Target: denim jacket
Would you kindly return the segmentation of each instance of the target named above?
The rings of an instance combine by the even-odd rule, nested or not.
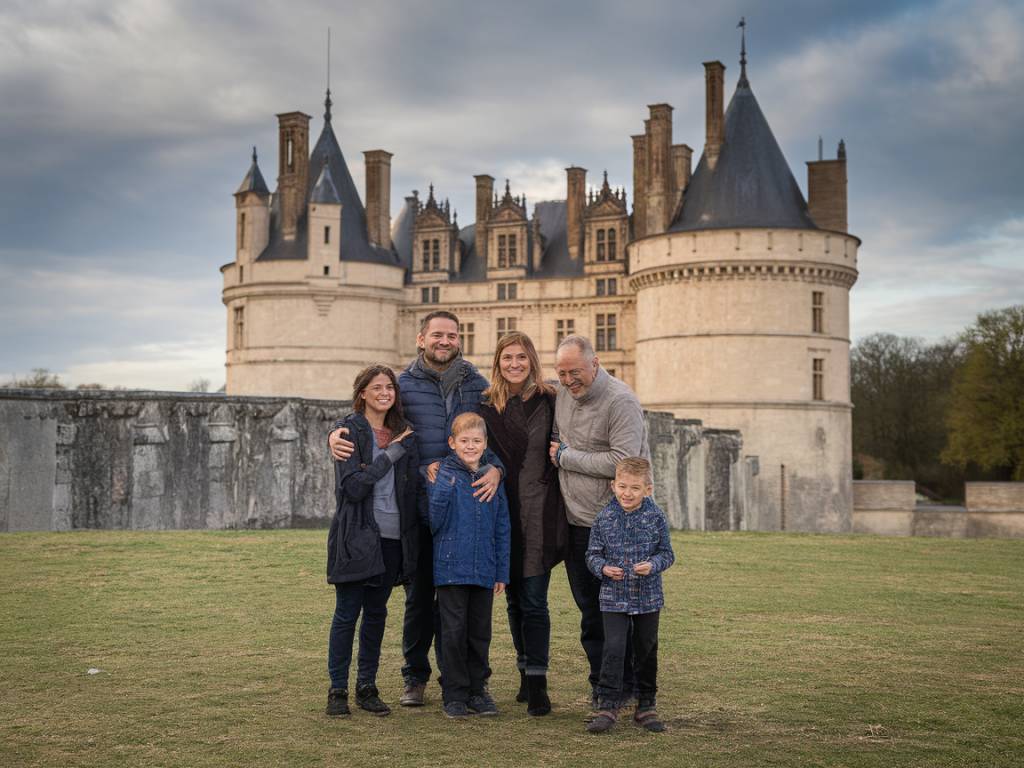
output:
[[[645,497],[639,509],[626,513],[615,498],[597,516],[592,527],[586,558],[588,569],[602,581],[599,596],[601,612],[641,614],[660,610],[664,604],[661,572],[673,565],[674,559],[667,521],[663,513],[650,497]],[[622,568],[625,573],[623,580],[616,581],[604,575],[601,571],[605,565]],[[652,562],[650,575],[642,576],[633,573],[633,565],[646,561]]]

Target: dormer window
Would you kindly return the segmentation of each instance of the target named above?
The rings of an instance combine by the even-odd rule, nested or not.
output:
[[[596,260],[602,262],[606,260],[605,230],[599,228],[596,233]]]
[[[432,239],[432,255],[431,266],[432,270],[437,271],[441,270],[440,259],[440,243],[439,239]]]
[[[505,268],[508,266],[507,245],[507,239],[506,235],[498,235],[498,268]]]
[[[510,234],[508,237],[508,265],[511,267],[517,265],[517,238],[515,234]]]
[[[616,233],[615,229],[611,228],[607,230],[607,255],[608,261],[613,261],[617,260],[616,243]]]

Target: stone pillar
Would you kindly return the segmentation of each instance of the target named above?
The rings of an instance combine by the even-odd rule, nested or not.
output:
[[[719,61],[704,62],[706,81],[706,130],[705,157],[709,169],[714,170],[724,139],[724,76],[725,66]]]
[[[52,529],[56,531],[67,531],[72,529],[72,482],[74,471],[74,458],[73,447],[77,428],[73,423],[57,425],[56,444],[56,469],[55,482],[53,490],[53,510]]]
[[[289,402],[273,418],[270,449],[272,474],[269,505],[258,522],[258,528],[286,528],[290,526],[294,510],[294,488],[296,458],[299,447],[297,443],[300,435],[297,429],[293,406]]]
[[[280,209],[282,234],[285,239],[294,239],[297,232],[297,224],[306,202],[309,174],[309,124],[310,116],[300,112],[277,114],[279,122],[279,160],[278,193],[280,197]]]
[[[167,465],[165,447],[168,441],[167,427],[162,421],[157,404],[148,402],[142,409],[132,429],[132,485],[130,519],[132,529],[163,529],[176,527],[173,520],[167,520],[164,511],[164,500],[166,485],[165,469]]]
[[[364,151],[366,180],[366,210],[369,241],[387,249],[391,246],[390,229],[390,200],[391,162],[392,154],[383,150]]]
[[[583,255],[583,214],[585,203],[586,169],[579,167],[573,166],[566,169],[567,177],[567,237],[569,256],[574,261]]]
[[[234,489],[234,477],[237,467],[235,456],[235,448],[238,434],[232,409],[226,406],[217,406],[211,413],[208,420],[209,451],[207,460],[208,506],[205,527],[218,529],[239,527],[240,517],[236,508]]]
[[[704,438],[708,446],[706,462],[705,507],[705,530],[724,531],[733,530],[735,522],[732,506],[733,492],[733,474],[739,455],[738,432],[712,429],[704,430]]]

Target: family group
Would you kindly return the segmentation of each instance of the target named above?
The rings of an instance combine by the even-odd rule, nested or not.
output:
[[[430,650],[434,646],[445,716],[455,719],[499,714],[488,684],[493,599],[503,593],[521,682],[516,698],[532,717],[548,715],[552,706],[547,687],[551,629],[548,595],[552,569],[562,561],[580,617],[580,641],[588,661],[592,711],[586,729],[597,734],[613,728],[623,707],[634,703],[633,721],[655,733],[665,728],[656,710],[658,625],[664,601],[661,573],[674,562],[667,521],[652,499],[650,452],[642,408],[630,388],[603,369],[588,338],[575,335],[563,338],[556,352],[557,385],[543,381],[537,349],[527,335],[515,331],[499,338],[489,382],[461,355],[458,318],[441,310],[424,317],[417,338],[418,356],[398,375],[384,364],[367,367],[353,384],[353,413],[337,423],[328,440],[335,462],[336,511],[328,536],[327,579],[337,590],[328,646],[328,716],[349,716],[348,682],[358,622],[355,704],[375,716],[391,713],[375,686],[389,599],[394,585],[405,585],[401,706],[423,706],[431,673]]]

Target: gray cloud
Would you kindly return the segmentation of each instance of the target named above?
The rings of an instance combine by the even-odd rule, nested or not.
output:
[[[277,162],[274,112],[303,109],[321,126],[325,27],[332,27],[335,126],[357,183],[362,184],[361,150],[382,147],[395,153],[392,201],[432,181],[467,223],[472,219],[472,174],[490,172],[533,200],[563,195],[565,165],[585,165],[593,183],[607,167],[612,184],[631,185],[630,135],[641,130],[647,104],[666,100],[675,106],[675,138],[701,151],[704,125],[702,60],[720,58],[732,84],[738,71],[736,20],[749,9],[737,1],[695,9],[675,2],[477,3],[438,0],[432,4],[311,2],[255,7],[249,2],[14,2],[0,11],[0,143],[0,264],[4,279],[0,292],[0,370],[21,371],[40,364],[55,370],[124,372],[125,382],[140,374],[135,363],[167,351],[166,386],[184,386],[208,360],[222,358],[224,323],[217,268],[232,255],[232,192],[248,166],[249,144],[259,144],[264,175],[273,187]],[[983,309],[1024,301],[1020,271],[1023,155],[1016,146],[1023,124],[1024,20],[1019,4],[1008,2],[826,3],[790,0],[748,14],[750,76],[755,90],[800,183],[821,133],[830,152],[841,135],[850,149],[850,228],[865,240],[852,306],[854,335],[881,329],[932,337],[954,331]]]

